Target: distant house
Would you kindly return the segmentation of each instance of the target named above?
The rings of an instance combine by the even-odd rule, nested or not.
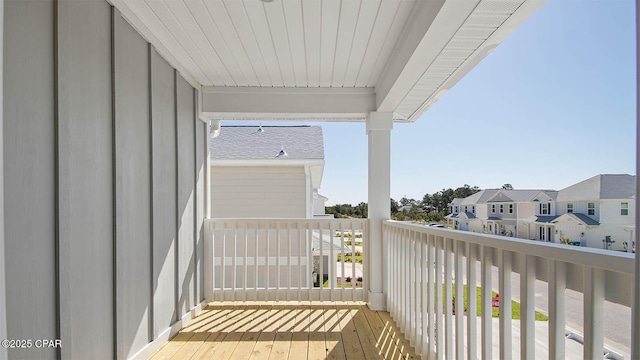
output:
[[[558,191],[552,190],[514,190],[492,189],[483,190],[466,198],[456,198],[450,203],[451,213],[446,218],[449,226],[456,229],[502,235],[514,236],[519,238],[552,242],[568,241],[591,247],[607,248],[619,250],[631,249],[635,217],[635,176],[623,174],[598,175]]]
[[[324,215],[324,204],[328,199],[318,193],[321,183],[325,164],[322,128],[318,126],[222,126],[218,134],[213,135],[210,142],[211,152],[211,178],[212,218],[311,218],[315,215]]]

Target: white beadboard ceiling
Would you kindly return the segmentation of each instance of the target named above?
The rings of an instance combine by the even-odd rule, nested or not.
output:
[[[275,0],[271,2],[256,0],[111,0],[124,17],[146,37],[148,41],[195,85],[213,89],[226,88],[371,88],[379,106],[394,113],[394,119],[405,121],[414,120],[467,72],[498,43],[542,3],[536,0],[307,0]],[[269,114],[258,111],[250,114],[229,110],[235,116],[251,118],[268,118]],[[429,47],[422,40],[440,36],[442,45]],[[525,9],[520,16],[513,16],[525,2],[539,4]],[[331,114],[335,118],[357,119],[360,115]],[[430,28],[410,25],[430,18]],[[376,86],[381,78],[385,78],[385,92],[378,92]],[[503,25],[505,34],[494,36]],[[392,62],[393,56],[405,58]],[[442,32],[439,27],[454,29]],[[373,105],[370,111],[382,110]]]

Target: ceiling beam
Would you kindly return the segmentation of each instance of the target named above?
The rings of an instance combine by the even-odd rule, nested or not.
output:
[[[363,121],[369,112],[375,111],[375,94],[373,88],[296,88],[218,87],[204,86],[202,90],[202,116],[211,119],[308,120],[331,121]]]
[[[417,1],[411,16],[391,56],[388,61],[382,74],[376,85],[376,103],[378,112],[394,112],[398,106],[435,59],[478,4],[479,0],[464,1],[444,0],[434,1]]]

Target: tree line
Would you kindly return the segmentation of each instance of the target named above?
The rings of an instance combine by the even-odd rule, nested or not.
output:
[[[449,205],[454,198],[465,198],[481,190],[476,186],[465,185],[454,189],[443,189],[433,194],[425,194],[421,200],[403,197],[398,201],[390,199],[391,218],[395,220],[405,221],[430,222],[439,222],[444,220],[445,215],[449,213]],[[337,204],[333,206],[329,206],[325,208],[326,214],[332,214],[337,218],[366,218],[368,215],[368,203],[362,202],[355,206],[348,204]]]

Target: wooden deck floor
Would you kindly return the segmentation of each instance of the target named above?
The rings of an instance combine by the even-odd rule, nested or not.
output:
[[[153,356],[152,360],[169,359],[311,359],[417,359],[414,349],[410,346],[386,312],[376,312],[369,310],[365,304],[357,303],[284,303],[231,303],[211,305],[206,309]]]

